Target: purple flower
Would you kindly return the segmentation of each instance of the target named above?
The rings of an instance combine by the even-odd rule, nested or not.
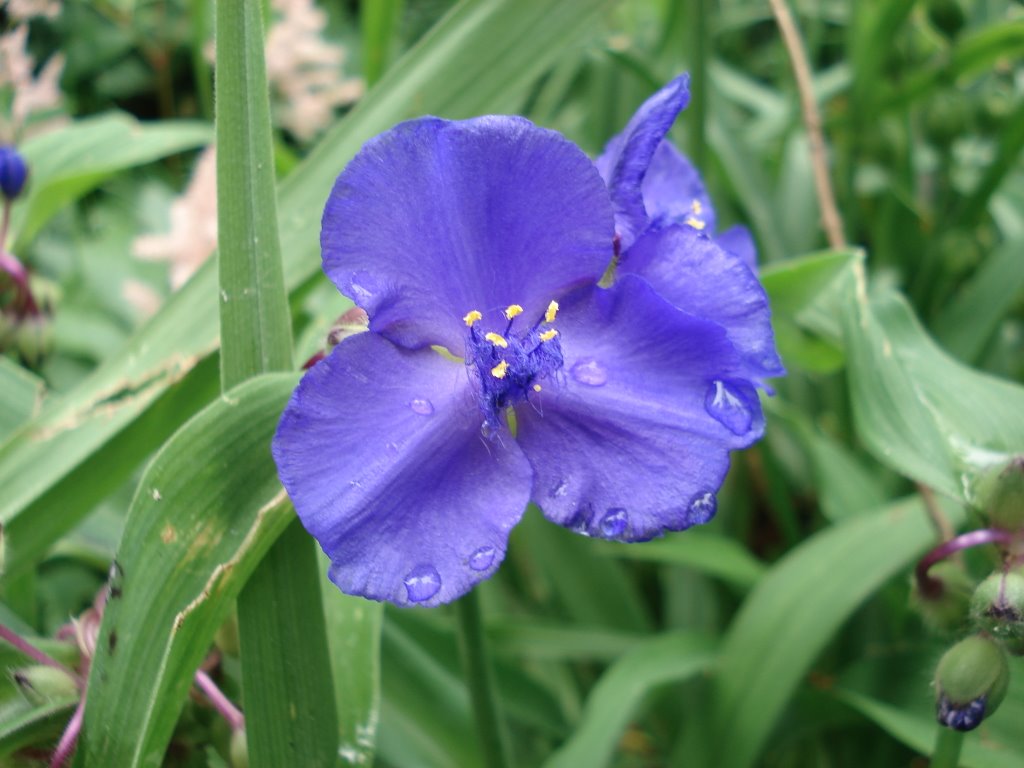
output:
[[[699,173],[690,162],[666,137],[677,116],[689,103],[689,75],[682,74],[670,82],[647,100],[637,111],[623,132],[612,139],[595,163],[609,187],[616,215],[616,229],[623,249],[628,248],[645,230],[662,228],[672,225],[686,225],[709,236],[716,232],[716,214]],[[756,251],[750,231],[740,224],[712,237],[724,249],[739,256],[752,268],[756,263]]]
[[[640,227],[610,288],[597,286],[613,258],[619,205],[592,162],[571,142],[522,118],[492,116],[457,122],[428,117],[401,124],[370,141],[339,176],[325,208],[322,235],[324,271],[369,317],[369,331],[347,338],[304,376],[284,412],[272,446],[279,473],[304,524],[331,558],[330,578],[345,592],[401,604],[435,605],[453,600],[495,571],[505,554],[509,532],[532,500],[549,519],[586,535],[636,542],[705,522],[713,515],[731,451],[758,440],[765,425],[756,390],[767,370],[762,361],[774,353],[765,296],[750,268],[689,226]]]

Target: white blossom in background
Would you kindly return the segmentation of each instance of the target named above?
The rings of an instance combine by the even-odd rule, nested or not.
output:
[[[123,282],[121,288],[121,295],[127,304],[132,307],[138,319],[147,319],[156,313],[162,302],[162,297],[153,287],[143,281],[136,278],[126,278]]]
[[[277,123],[302,141],[310,140],[330,125],[336,108],[357,100],[365,90],[361,79],[345,77],[343,73],[346,51],[341,45],[326,41],[322,36],[328,16],[310,0],[271,0],[275,17],[268,30],[264,53]],[[132,252],[140,259],[169,262],[172,290],[180,288],[217,248],[216,154],[212,147],[201,154],[188,187],[172,204],[170,212],[170,231],[163,234],[150,234],[136,237]],[[139,300],[140,310],[147,302],[135,288],[124,287]],[[207,55],[213,60],[213,49],[211,45]]]
[[[275,112],[279,123],[301,141],[312,139],[332,123],[335,108],[352,103],[362,95],[365,86],[360,78],[345,78],[342,71],[347,52],[341,45],[326,41],[321,34],[327,24],[327,14],[310,0],[272,0],[276,18],[269,27],[265,49],[267,71],[274,100]]]
[[[5,0],[0,5],[14,22],[19,22],[38,17],[43,17],[52,19],[59,15],[61,8],[61,0]]]
[[[30,120],[32,116],[40,116],[58,109],[64,100],[59,84],[65,61],[64,54],[54,54],[45,64],[38,75],[34,77],[35,60],[26,50],[29,27],[25,24],[21,24],[0,36],[0,89],[10,88],[13,92],[10,118],[11,124],[5,132],[4,140],[13,141],[16,137],[36,135],[47,131],[66,121],[66,117],[62,115],[46,118]]]
[[[170,232],[139,236],[134,240],[132,249],[135,256],[144,260],[165,261],[170,265],[169,277],[172,290],[180,288],[214,251],[217,245],[216,154],[212,145],[201,153],[194,169],[190,182],[182,195],[175,199],[170,208]]]

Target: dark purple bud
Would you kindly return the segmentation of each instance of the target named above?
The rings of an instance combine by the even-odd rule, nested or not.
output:
[[[6,199],[13,199],[19,195],[23,188],[28,176],[28,166],[21,154],[12,146],[0,146],[0,190]]]
[[[1005,652],[999,643],[987,636],[979,634],[966,638],[952,647],[944,654],[937,667],[935,680],[936,688],[937,719],[944,726],[961,731],[972,730],[995,711],[1006,694],[1009,677],[1009,668]]]
[[[971,600],[970,613],[977,627],[1003,640],[1012,641],[1024,639],[1024,568],[1012,571],[993,573],[978,586]]]

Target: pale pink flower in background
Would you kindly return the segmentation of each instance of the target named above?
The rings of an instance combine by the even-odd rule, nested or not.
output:
[[[52,19],[59,15],[61,8],[61,0],[3,0],[2,6],[12,20],[18,22],[27,20],[37,17],[44,17]]]
[[[172,289],[178,290],[215,250],[217,245],[216,150],[211,146],[202,152],[197,161],[190,181],[183,194],[172,203],[170,210],[170,231],[164,234],[154,234],[139,236],[134,240],[132,249],[135,256],[144,260],[167,261],[170,266],[169,278]]]
[[[53,128],[66,121],[66,117],[62,115],[47,118],[42,116],[59,108],[62,103],[62,94],[59,84],[65,61],[64,54],[55,54],[47,62],[37,76],[33,75],[35,64],[34,58],[25,50],[29,29],[26,24],[21,24],[0,36],[0,89],[11,88],[13,95],[10,118],[12,125],[8,127],[4,140],[13,141],[24,128],[23,136],[37,135]],[[43,119],[29,120],[34,116],[39,116]]]
[[[162,297],[153,287],[143,281],[136,278],[126,278],[123,282],[121,288],[121,295],[127,304],[132,308],[139,319],[147,319],[156,313],[162,302]]]
[[[329,126],[333,119],[335,108],[349,104],[358,99],[364,91],[364,84],[360,78],[345,78],[342,71],[347,51],[340,45],[324,40],[321,34],[327,23],[327,14],[310,0],[271,0],[276,17],[269,29],[265,47],[265,54],[268,77],[274,96],[275,111],[279,123],[301,141],[309,140]]]

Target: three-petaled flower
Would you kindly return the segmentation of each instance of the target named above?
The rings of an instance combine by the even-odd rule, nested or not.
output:
[[[370,331],[347,338],[304,376],[285,411],[272,446],[279,473],[302,521],[331,558],[330,578],[345,592],[401,604],[435,605],[455,599],[495,571],[505,555],[509,532],[533,500],[550,520],[587,535],[636,542],[708,521],[732,451],[758,440],[765,426],[756,389],[766,377],[780,374],[765,295],[748,261],[742,236],[713,241],[713,212],[695,170],[662,139],[687,100],[687,80],[681,76],[649,100],[596,164],[567,139],[519,117],[491,116],[456,122],[427,117],[403,123],[368,142],[340,175],[325,207],[322,236],[324,270],[340,290],[368,313]],[[614,279],[602,281],[614,259]]]

